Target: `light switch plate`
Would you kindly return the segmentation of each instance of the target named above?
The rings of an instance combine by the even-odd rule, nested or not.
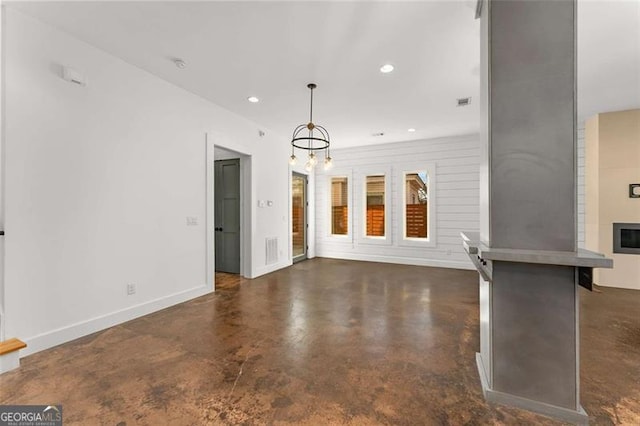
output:
[[[640,198],[640,183],[636,183],[638,184],[630,184],[629,187],[629,197],[632,198]]]

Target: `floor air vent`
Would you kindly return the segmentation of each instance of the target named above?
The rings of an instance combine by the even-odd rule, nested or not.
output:
[[[272,237],[270,238],[266,238],[265,242],[266,248],[266,265],[272,264],[277,262],[278,256],[278,241],[277,237]]]

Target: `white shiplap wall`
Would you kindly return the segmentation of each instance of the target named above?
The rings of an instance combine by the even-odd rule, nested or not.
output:
[[[584,248],[585,236],[585,122],[578,122],[577,125],[577,242],[579,248]]]
[[[479,231],[479,135],[462,136],[333,150],[334,168],[326,173],[319,166],[316,175],[316,256],[407,264],[474,269],[461,244],[460,231]],[[353,227],[362,226],[363,197],[361,193],[349,195],[352,227],[349,238],[330,237],[329,207],[329,180],[331,175],[349,175],[351,179],[362,179],[362,170],[383,169],[390,171],[387,179],[391,179],[390,244],[366,244],[354,234]],[[398,174],[406,164],[435,165],[435,195],[432,199],[435,204],[435,226],[430,230],[436,237],[435,245],[430,247],[403,246],[398,231],[401,227],[399,223],[402,206],[398,206],[398,197],[402,187]],[[352,182],[351,192],[362,191],[361,182]]]

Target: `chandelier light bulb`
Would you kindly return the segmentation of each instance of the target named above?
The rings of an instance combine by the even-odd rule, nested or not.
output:
[[[324,170],[327,170],[331,168],[332,166],[332,158],[330,157],[326,157],[324,163]]]
[[[313,163],[312,165],[310,161],[308,161],[305,165],[305,169],[307,172],[311,172],[313,169],[314,168]]]
[[[310,153],[309,156],[309,162],[312,166],[312,167],[316,165],[317,163],[317,159],[315,154],[314,153]]]
[[[293,154],[292,154],[289,159],[289,164],[291,165],[295,165],[297,162],[297,157]]]

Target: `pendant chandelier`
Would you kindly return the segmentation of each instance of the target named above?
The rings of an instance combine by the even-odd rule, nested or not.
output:
[[[315,83],[311,83],[306,86],[310,89],[310,116],[308,124],[301,124],[295,128],[291,142],[292,152],[289,162],[292,166],[297,163],[297,158],[295,155],[295,148],[308,151],[308,158],[305,168],[309,173],[314,168],[318,161],[316,152],[324,151],[324,166],[325,170],[331,167],[332,161],[330,154],[330,140],[328,132],[324,127],[313,123],[313,90],[317,87]]]

